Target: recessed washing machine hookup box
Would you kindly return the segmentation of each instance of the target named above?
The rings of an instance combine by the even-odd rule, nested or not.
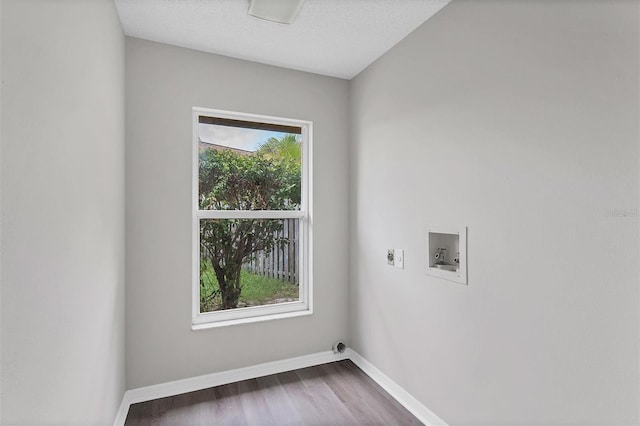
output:
[[[467,284],[467,226],[431,226],[425,228],[426,252],[425,273],[434,276],[463,284]]]

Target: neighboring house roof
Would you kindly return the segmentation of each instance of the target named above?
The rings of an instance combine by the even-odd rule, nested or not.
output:
[[[199,146],[200,150],[207,149],[213,149],[221,151],[227,150],[231,151],[240,155],[250,155],[254,152],[226,146],[212,143],[201,140],[199,140]]]

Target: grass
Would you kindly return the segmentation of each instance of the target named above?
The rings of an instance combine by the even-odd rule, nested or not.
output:
[[[298,300],[299,296],[299,286],[291,283],[272,278],[259,275],[243,270],[241,272],[241,281],[242,289],[239,301],[238,307],[257,306],[269,304],[280,303],[285,301]],[[220,300],[218,283],[212,268],[207,264],[202,276],[204,285],[201,289],[200,301],[201,305],[201,312],[207,312],[219,310],[221,305]]]

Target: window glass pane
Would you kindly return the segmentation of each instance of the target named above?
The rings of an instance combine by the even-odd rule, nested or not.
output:
[[[299,283],[300,219],[201,219],[200,224],[200,313],[205,312],[300,301]]]
[[[199,210],[299,210],[301,201],[301,167],[302,147],[300,134],[269,130],[203,123],[198,124],[199,134]]]

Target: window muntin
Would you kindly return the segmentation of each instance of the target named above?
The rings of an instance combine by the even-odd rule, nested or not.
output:
[[[194,139],[193,324],[195,329],[204,324],[217,325],[305,313],[311,313],[311,290],[309,249],[310,233],[310,163],[311,123],[304,121],[194,108]]]

